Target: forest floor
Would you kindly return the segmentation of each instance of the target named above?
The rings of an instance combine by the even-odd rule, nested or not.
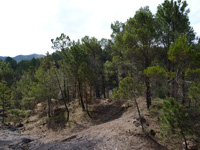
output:
[[[93,118],[88,117],[86,112],[82,112],[82,110],[79,105],[78,101],[71,103],[70,108],[70,121],[66,124],[62,122],[58,123],[66,114],[64,113],[60,113],[61,115],[53,120],[49,121],[46,116],[42,113],[45,108],[39,105],[35,111],[35,114],[23,122],[24,126],[22,129],[15,131],[9,130],[11,129],[1,127],[0,132],[0,150],[14,149],[17,150],[87,150],[159,150],[166,149],[155,141],[152,139],[157,139],[157,134],[151,137],[145,136],[142,132],[141,126],[139,122],[137,110],[135,104],[131,101],[113,101],[106,99],[98,99],[94,102],[89,104],[89,109],[91,109],[95,112],[92,113]],[[147,112],[145,108],[145,102],[143,98],[139,98],[138,100],[141,111],[145,119],[145,127],[147,131],[153,130],[156,134],[157,125],[156,121],[152,120]],[[62,106],[58,104],[57,110],[61,110]]]

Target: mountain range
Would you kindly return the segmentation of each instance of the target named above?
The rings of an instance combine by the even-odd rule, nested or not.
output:
[[[33,58],[41,58],[45,56],[46,55],[38,54],[32,54],[28,55],[18,55],[14,57],[10,57],[12,58],[18,62],[20,62],[22,60],[31,60]],[[4,56],[0,56],[0,59],[4,60],[9,56],[2,57]]]

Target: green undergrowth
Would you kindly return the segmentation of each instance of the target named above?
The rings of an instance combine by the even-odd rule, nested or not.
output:
[[[151,105],[149,113],[152,119],[159,120],[159,118],[162,112],[163,104],[163,99],[158,98],[154,98],[152,101],[152,105]]]
[[[6,117],[6,122],[12,122],[17,123],[21,122],[25,119],[29,117],[31,114],[31,110],[25,110],[13,109],[8,111],[10,112],[7,114],[9,114],[7,118]]]
[[[56,115],[52,116],[49,118],[47,120],[48,123],[54,123],[58,124],[63,123],[67,121],[67,112],[63,110],[61,111]]]

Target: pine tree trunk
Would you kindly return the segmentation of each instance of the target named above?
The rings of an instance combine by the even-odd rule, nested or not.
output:
[[[67,84],[67,101],[70,102],[70,97],[69,86]]]
[[[119,87],[119,75],[118,66],[117,68],[117,91]]]
[[[81,83],[79,81],[79,94],[82,108],[83,111],[85,111],[85,108],[82,95],[81,87]]]
[[[167,97],[168,97],[172,96],[170,94],[170,77],[168,77],[167,80],[168,80],[167,83]],[[171,69],[171,64],[169,58],[167,62],[168,73],[170,73]]]
[[[175,94],[176,86],[175,82],[175,78],[173,76],[172,81],[172,91],[171,95],[174,99],[175,98],[176,101]],[[175,27],[175,24],[173,21],[172,28],[174,34],[176,29]],[[175,70],[175,65],[172,61],[172,72],[176,71]],[[175,36],[173,33],[172,38],[172,42],[175,42]]]
[[[96,98],[100,98],[100,93],[98,84],[96,84]]]
[[[182,104],[185,104],[185,96],[186,98],[185,89],[185,71],[183,69],[182,76],[182,91],[183,95],[182,100]]]
[[[95,98],[99,98],[100,96],[99,87],[98,80],[97,69],[97,65],[96,54],[94,50],[93,52],[93,57],[94,71],[94,78],[95,76],[94,80],[95,92]]]
[[[64,80],[64,90],[63,94],[64,92],[64,97],[67,98],[67,94],[66,85],[65,77]]]
[[[5,119],[5,105],[4,94],[3,97],[3,111],[2,109],[3,113],[2,122],[4,125]]]
[[[89,117],[91,118],[93,117],[89,114],[88,105],[87,92],[87,88],[85,86],[85,91],[86,103],[86,110]]]
[[[48,95],[48,116],[50,119],[51,115],[51,107],[50,109],[51,105],[51,99]]]
[[[149,110],[151,103],[151,97],[150,84],[150,80],[148,76],[147,75],[145,80],[146,88],[146,101],[148,110]]]
[[[143,133],[145,133],[146,134],[144,129],[142,117],[140,111],[137,101],[135,96],[134,95],[134,100],[136,105],[139,117],[142,128]]]
[[[184,134],[182,128],[181,130],[181,134],[184,140],[185,145],[185,149],[188,150],[188,147],[187,140]]]
[[[76,83],[75,81],[74,88],[73,98],[76,98]]]
[[[146,97],[147,109],[149,110],[150,109],[151,101],[151,94],[150,85],[150,81],[149,77],[145,75],[145,79],[146,91]],[[144,53],[145,63],[145,69],[149,67],[149,54],[148,49],[145,49],[145,55]]]
[[[90,85],[90,99],[92,99],[92,87]]]
[[[70,121],[69,120],[69,110],[67,106],[65,98],[63,93],[59,79],[56,73],[55,72],[58,84],[61,94],[63,102],[64,102],[65,108],[67,112],[67,117],[66,122]],[[69,99],[68,100],[69,102]]]
[[[104,79],[105,81],[103,73],[102,75],[102,80],[103,86],[102,84],[103,88],[102,86],[103,90],[104,99],[105,98],[106,98],[105,85]]]
[[[173,76],[172,81],[172,88],[171,95],[174,99],[175,97],[175,92],[176,88],[175,79]],[[176,71],[175,70],[174,67],[174,63],[172,63],[172,72]]]

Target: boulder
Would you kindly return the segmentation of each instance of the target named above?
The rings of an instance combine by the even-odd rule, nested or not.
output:
[[[130,104],[128,103],[124,103],[121,107],[122,110],[125,110],[129,108],[130,106]]]

